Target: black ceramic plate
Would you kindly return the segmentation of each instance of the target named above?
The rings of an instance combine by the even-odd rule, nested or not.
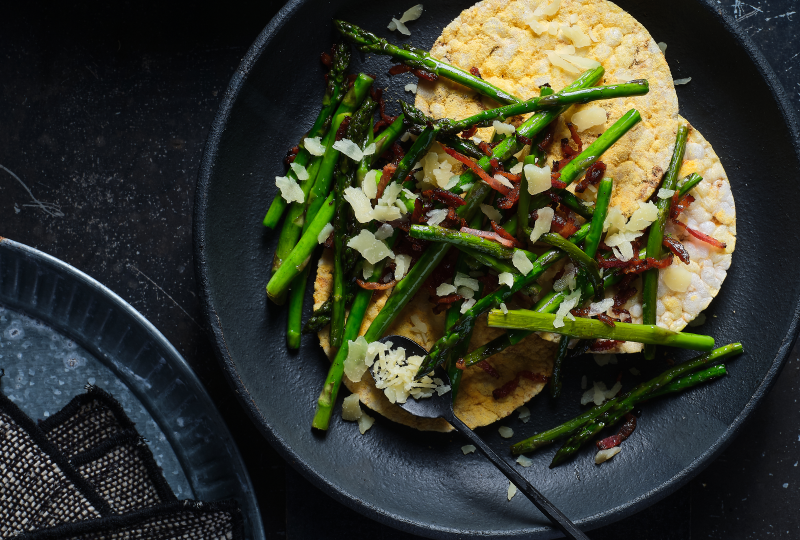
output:
[[[196,260],[207,314],[222,363],[251,417],[268,439],[294,467],[333,497],[375,519],[417,534],[440,538],[472,537],[545,538],[556,534],[523,496],[506,502],[507,481],[479,455],[461,455],[462,440],[454,435],[421,433],[381,420],[364,436],[337,414],[326,437],[313,434],[310,427],[315,401],[328,366],[315,339],[306,337],[299,353],[286,351],[284,309],[268,304],[264,290],[276,238],[260,224],[275,191],[274,176],[284,174],[281,157],[312,124],[324,88],[318,54],[329,47],[333,37],[331,17],[342,17],[388,36],[387,23],[412,4],[351,0],[320,2],[297,0],[288,3],[258,38],[233,77],[211,131],[199,177],[195,213]],[[796,210],[800,197],[797,129],[784,94],[768,65],[746,36],[709,1],[648,2],[631,0],[618,3],[646,26],[656,40],[669,43],[667,54],[675,78],[692,76],[691,84],[678,88],[681,112],[713,144],[729,175],[736,199],[738,218],[737,250],[723,290],[707,311],[708,321],[698,330],[713,335],[719,344],[742,340],[748,353],[731,363],[729,376],[711,385],[645,406],[635,436],[627,441],[623,452],[600,468],[594,465],[590,448],[582,451],[572,463],[548,471],[552,450],[533,455],[534,465],[521,471],[565,513],[587,530],[625,517],[677,489],[722,451],[776,378],[797,333],[799,282],[797,278],[800,214]],[[501,423],[514,429],[516,439],[550,427],[578,412],[581,375],[611,383],[618,372],[601,371],[590,361],[569,373],[558,405],[541,396],[530,402],[534,419],[526,425],[513,417]],[[447,0],[426,4],[422,18],[411,25],[413,43],[428,49],[443,27],[472,2]],[[402,97],[406,78],[387,78],[388,60],[355,56],[355,68],[378,74],[377,85],[389,88],[389,97]],[[508,456],[508,441],[498,436],[497,425],[480,430],[496,451]],[[629,358],[621,368],[636,364],[645,374],[663,369],[664,357],[646,366],[639,358]],[[688,356],[677,352],[669,356],[680,361]]]

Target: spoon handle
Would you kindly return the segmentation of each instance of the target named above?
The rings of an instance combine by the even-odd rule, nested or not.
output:
[[[466,437],[541,511],[546,516],[551,520],[553,524],[569,538],[580,540],[590,540],[574,524],[543,495],[537,490],[504,459],[499,456],[474,432],[452,413],[447,420],[462,434]]]

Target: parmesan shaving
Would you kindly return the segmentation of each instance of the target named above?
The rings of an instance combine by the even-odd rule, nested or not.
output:
[[[373,233],[363,228],[359,234],[351,239],[347,245],[351,248],[357,251],[369,262],[374,265],[387,257],[394,259],[396,255],[381,241],[376,239]]]
[[[498,210],[491,206],[486,204],[480,204],[481,211],[486,215],[489,219],[498,223],[502,220],[502,214]]]
[[[493,127],[496,133],[500,135],[510,135],[514,133],[516,129],[513,125],[501,122],[497,120],[493,120]]]
[[[365,176],[362,182],[362,189],[364,193],[368,199],[375,199],[377,196],[377,185],[380,179],[380,172],[376,170],[370,170]]]
[[[658,42],[657,45],[663,54],[665,54],[667,48],[667,44],[664,42]]]
[[[606,120],[606,112],[601,106],[591,106],[575,113],[571,118],[571,122],[575,125],[579,132],[584,131],[592,127],[605,124]]]
[[[404,254],[400,254],[395,256],[396,267],[394,273],[394,279],[399,280],[403,278],[406,274],[410,266],[412,258],[410,255]]]
[[[675,86],[688,84],[692,79],[692,77],[687,77],[689,78],[676,79],[672,81]]]
[[[333,149],[337,150],[345,155],[354,161],[359,161],[365,156],[357,144],[348,139],[340,139],[342,140],[335,141],[333,145]]]
[[[692,273],[687,270],[683,265],[679,265],[676,263],[667,267],[663,272],[663,280],[665,285],[670,289],[677,292],[687,292],[690,286],[692,279]]]
[[[368,197],[362,189],[354,187],[347,187],[344,191],[344,198],[351,206],[354,212],[356,219],[361,223],[368,223],[374,218],[372,206]]]
[[[368,280],[371,278],[374,271],[374,265],[368,262],[369,261],[364,261],[364,263],[362,269],[363,280]]]
[[[517,488],[514,484],[509,481],[509,486],[507,492],[507,500],[509,501],[515,496],[517,492]]]
[[[289,165],[299,181],[304,181],[309,179],[309,174],[304,166],[294,162]]]
[[[328,238],[333,230],[333,227],[331,223],[327,223],[320,232],[318,236],[318,243],[323,244]]]
[[[676,190],[672,190],[664,188],[660,188],[656,196],[660,199],[667,199],[671,198],[674,194]]]
[[[519,455],[516,461],[516,463],[517,463],[523,467],[529,467],[533,464],[533,460],[530,459],[523,455]]]
[[[575,47],[580,48],[586,47],[590,45],[591,41],[589,37],[577,27],[573,26],[569,26],[562,30],[564,36],[568,38],[573,43]]]
[[[408,92],[415,93],[417,92],[417,88],[418,88],[417,84],[413,83],[409,83],[405,85],[404,90]]]
[[[523,405],[517,408],[516,410],[519,414],[519,420],[524,423],[526,423],[530,420],[531,414],[530,409]]]
[[[527,182],[527,187],[528,191],[532,196],[543,192],[552,187],[551,178],[551,170],[549,166],[545,165],[545,167],[540,168],[533,164],[524,165],[524,172]]]
[[[392,236],[394,232],[393,226],[386,224],[382,224],[375,233],[375,238],[378,240],[384,240]]]
[[[427,221],[428,225],[438,225],[446,219],[448,211],[447,209],[436,209],[428,212],[427,215],[428,219]]]
[[[436,295],[440,297],[444,297],[452,294],[456,292],[456,286],[449,284],[443,283],[437,287],[436,291]]]
[[[557,13],[561,5],[561,0],[553,0],[545,5],[544,1],[539,4],[533,13],[533,17],[538,18],[544,16],[551,17]]]
[[[466,300],[462,305],[460,311],[461,315],[465,313],[475,305],[476,301],[474,298],[472,299]]]
[[[464,455],[475,452],[476,448],[474,445],[465,445],[461,447],[461,450]]]
[[[553,328],[560,328],[564,326],[564,317],[568,315],[571,310],[578,304],[581,294],[581,290],[576,290],[566,296],[558,308],[553,324]]]
[[[554,214],[553,208],[547,207],[537,210],[537,216],[530,238],[531,242],[535,243],[542,235],[550,231],[550,229]]]
[[[367,156],[372,155],[375,153],[377,148],[375,142],[371,143],[362,151],[363,155],[363,156]]]
[[[566,61],[575,66],[581,71],[583,71],[596,68],[601,66],[600,62],[595,60],[578,56],[571,54],[560,54],[561,58]]]
[[[305,149],[312,155],[316,156],[320,156],[324,155],[325,151],[325,146],[321,142],[321,137],[316,137],[312,138],[305,138],[303,142]]]
[[[507,285],[509,288],[513,286],[513,275],[508,272],[504,272],[498,275],[498,283],[501,285]]]
[[[568,73],[575,74],[581,73],[581,69],[571,63],[567,61],[560,55],[554,51],[547,51],[547,57],[551,64],[562,69]]]
[[[595,463],[598,465],[610,459],[616,455],[621,451],[621,446],[617,446],[607,449],[598,451],[595,457]]]
[[[466,287],[474,291],[478,291],[480,286],[479,281],[476,279],[472,278],[461,272],[457,272],[453,284],[456,288],[461,287]]]
[[[358,420],[358,424],[359,430],[362,435],[371,428],[375,421],[374,419],[365,413],[362,413]]]
[[[498,430],[500,436],[504,438],[508,438],[512,437],[514,433],[512,429],[506,426],[500,426]]]
[[[512,183],[505,177],[501,175],[497,174],[493,176],[493,178],[503,185],[509,188],[513,188],[514,187]]]
[[[344,369],[344,373],[351,382],[359,382],[367,369],[365,359],[369,343],[368,344],[363,336],[359,336],[355,341],[348,340],[348,353],[343,365]]]
[[[280,189],[281,195],[288,203],[294,202],[303,203],[305,199],[305,195],[296,181],[288,177],[280,177],[276,177],[276,186]]]
[[[360,407],[360,403],[358,394],[352,394],[344,398],[342,406],[342,419],[348,421],[357,421],[362,415],[362,411]]]
[[[508,309],[505,303],[500,303],[499,307],[505,316],[506,315],[508,314]]]
[[[512,257],[512,263],[523,275],[527,275],[533,268],[533,264],[526,256],[521,250],[515,250],[514,254]]]
[[[475,291],[469,288],[465,287],[459,287],[457,290],[457,294],[468,300],[474,298],[475,292]]]

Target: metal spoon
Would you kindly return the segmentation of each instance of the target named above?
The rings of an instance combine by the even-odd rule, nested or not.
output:
[[[589,540],[586,536],[559,510],[544,496],[537,490],[506,461],[499,456],[476,434],[454,414],[451,397],[449,393],[439,396],[435,392],[432,397],[417,400],[411,397],[404,403],[398,405],[408,412],[418,417],[432,419],[443,418],[447,421],[473,444],[560,530],[569,538],[580,540]],[[428,351],[412,340],[403,336],[393,335],[380,339],[382,343],[391,342],[395,348],[400,347],[404,348],[407,356],[425,356]],[[443,380],[445,384],[449,384],[449,378],[445,370],[440,366],[434,371],[434,376]]]

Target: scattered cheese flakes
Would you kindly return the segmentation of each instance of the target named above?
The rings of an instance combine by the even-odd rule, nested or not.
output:
[[[434,209],[427,213],[428,220],[427,221],[428,225],[438,225],[446,219],[448,211],[447,209]]]
[[[281,195],[286,201],[290,203],[292,202],[303,203],[305,199],[305,195],[297,182],[289,177],[282,177],[278,176],[276,179],[276,186],[280,189]]]
[[[575,125],[579,132],[582,132],[592,127],[606,124],[606,110],[599,106],[590,106],[592,107],[585,108],[572,115],[571,122]]]
[[[375,238],[379,240],[384,240],[392,236],[394,232],[393,226],[386,224],[382,224],[375,233]]]
[[[523,405],[517,408],[516,410],[519,414],[519,420],[523,422],[523,423],[527,423],[530,419],[531,415],[530,409]]]
[[[531,18],[527,22],[530,28],[539,36],[547,31],[550,24],[548,21],[541,21]]]
[[[428,325],[423,322],[418,315],[412,314],[410,318],[412,325],[411,329],[412,333],[418,333],[423,334],[427,333],[428,329]]]
[[[376,239],[373,233],[363,228],[359,234],[351,239],[347,245],[351,248],[357,251],[368,261],[372,264],[375,264],[387,257],[394,259],[396,255],[381,241]]]
[[[581,73],[581,69],[569,62],[564,59],[562,55],[559,54],[554,51],[546,51],[547,57],[551,64],[562,69],[568,73],[575,74]]]
[[[403,23],[419,19],[423,12],[423,4],[418,4],[405,11],[400,20]]]
[[[581,290],[576,290],[566,296],[558,308],[553,324],[553,328],[560,328],[564,326],[564,317],[569,314],[572,309],[576,306],[579,301],[581,294]]]
[[[363,156],[367,156],[372,155],[375,153],[377,148],[375,143],[373,142],[368,145],[362,152]]]
[[[476,301],[475,298],[464,301],[460,309],[460,313],[463,314],[465,313],[475,305]]]
[[[409,139],[414,138],[414,140],[416,140],[414,136],[409,132],[405,132],[401,138],[400,137],[401,142],[407,142]]]
[[[560,54],[561,58],[565,60],[579,69],[579,71],[583,71],[596,68],[601,66],[600,62],[592,59],[586,58],[571,54]]]
[[[498,430],[500,436],[504,438],[508,438],[512,437],[514,433],[512,429],[506,426],[500,426]]]
[[[561,0],[553,0],[545,5],[544,1],[539,4],[533,13],[533,17],[538,18],[544,16],[551,16],[555,15],[558,11],[561,4]]]
[[[460,287],[457,289],[457,293],[465,299],[470,299],[474,298],[475,292],[475,291],[469,288],[465,287]]]
[[[524,167],[524,172],[527,182],[527,187],[528,191],[532,196],[543,192],[552,187],[551,176],[551,168],[547,165],[540,168],[533,164],[526,164]]]
[[[515,251],[512,257],[512,263],[523,275],[527,275],[533,268],[533,263],[530,261],[522,250],[515,250]]]
[[[370,170],[365,176],[362,182],[362,189],[364,193],[368,199],[375,199],[377,196],[377,185],[380,179],[381,172],[376,170]]]
[[[583,395],[581,399],[581,405],[585,405],[592,402],[596,405],[600,405],[609,399],[613,398],[618,393],[621,388],[621,383],[617,381],[611,389],[607,389],[606,385],[601,381],[597,382],[594,382],[593,387],[588,389]]]
[[[498,223],[502,220],[502,214],[498,210],[491,206],[486,204],[480,204],[481,211],[486,215],[489,219]]]
[[[505,177],[501,175],[497,174],[496,173],[493,177],[493,178],[503,185],[509,188],[513,188],[514,187],[512,183]]]
[[[361,223],[369,223],[373,218],[373,211],[372,206],[368,197],[362,189],[350,186],[344,189],[344,198],[351,206],[354,212],[356,219]]]
[[[367,369],[365,359],[369,343],[368,344],[363,336],[359,336],[355,341],[348,340],[348,353],[343,365],[344,369],[344,374],[353,382],[359,382]]]
[[[500,303],[499,307],[505,316],[508,312],[508,309],[505,303]]]
[[[359,430],[362,435],[371,428],[375,421],[374,419],[365,413],[362,413],[358,420],[358,424]]]
[[[671,198],[674,194],[676,190],[671,190],[664,188],[660,188],[656,196],[660,199],[667,199]]]
[[[570,24],[574,24],[578,22],[579,19],[578,14],[574,13],[572,15],[571,13],[569,20]]]
[[[571,262],[564,266],[564,272],[561,278],[560,278],[553,283],[553,289],[557,292],[561,292],[568,289],[570,290],[574,290],[576,286],[576,281],[577,269]]]
[[[390,184],[386,187],[382,196],[377,203],[380,205],[384,205],[389,206],[395,203],[399,194],[401,193],[403,189],[402,184],[395,182]]]
[[[614,304],[614,298],[608,298],[601,301],[590,304],[588,316],[592,316],[607,312]]]
[[[325,151],[325,146],[321,142],[321,137],[316,137],[312,138],[305,138],[303,143],[306,150],[312,155],[316,156],[320,156],[324,155]]]
[[[447,296],[456,292],[456,286],[449,284],[443,283],[437,287],[436,291],[436,295],[440,297]]]
[[[670,289],[676,292],[686,292],[690,287],[692,280],[692,273],[686,269],[684,265],[672,264],[663,271],[663,280],[665,285]]]
[[[368,262],[369,261],[364,261],[364,263],[362,269],[363,280],[368,280],[371,278],[374,271],[374,265]]]
[[[404,90],[408,92],[415,93],[417,92],[417,84],[413,83],[409,83],[405,85]]]
[[[294,162],[289,165],[299,181],[304,181],[309,179],[309,174],[304,166]]]
[[[524,162],[520,161],[512,167],[509,171],[511,174],[515,174],[517,175],[522,173],[524,168]]]
[[[664,42],[658,42],[657,45],[664,55],[667,48],[667,44]]]
[[[621,451],[621,447],[617,446],[615,447],[598,451],[595,457],[595,463],[598,465],[610,459]]]
[[[318,243],[323,244],[328,238],[333,230],[333,226],[330,222],[323,227],[318,236]]]
[[[516,130],[515,126],[510,124],[501,122],[497,120],[494,120],[492,125],[498,135],[509,135],[513,134]]]
[[[453,284],[456,288],[461,287],[466,287],[474,291],[478,291],[480,287],[480,282],[476,279],[472,278],[465,274],[457,271]]]
[[[688,84],[692,79],[692,77],[688,77],[686,78],[672,80],[675,86]]]
[[[533,464],[533,460],[530,459],[523,455],[521,455],[516,459],[516,463],[517,463],[523,467],[529,467]]]
[[[633,232],[643,231],[653,223],[658,217],[658,209],[654,203],[650,201],[646,202],[638,201],[639,208],[632,214],[626,226],[626,231]]]
[[[507,493],[507,500],[509,501],[514,497],[517,492],[517,488],[514,484],[509,481],[509,485]]]
[[[593,354],[594,361],[600,366],[602,367],[609,364],[617,364],[617,359],[615,354]]]
[[[581,31],[578,27],[574,26],[570,26],[562,29],[563,35],[569,39],[573,43],[575,47],[580,48],[586,47],[590,45],[591,41],[588,35]]]
[[[362,415],[362,411],[360,407],[360,403],[358,394],[352,394],[344,398],[342,406],[342,419],[348,421],[357,421]]]
[[[531,242],[535,243],[542,235],[550,231],[551,226],[554,215],[554,211],[551,207],[547,207],[537,210],[537,216],[530,238]]]
[[[363,157],[363,153],[357,144],[348,139],[340,139],[342,140],[335,141],[333,145],[333,149],[337,150],[345,155],[354,161],[360,161]]]
[[[476,448],[474,445],[465,445],[461,447],[461,451],[462,451],[464,455],[475,452]]]
[[[377,221],[386,222],[394,221],[402,217],[402,211],[395,205],[390,206],[382,205],[378,205],[373,209],[371,217]]]
[[[399,280],[403,278],[407,272],[410,266],[412,258],[410,255],[404,254],[398,254],[395,258],[396,267],[394,273],[394,279]]]

